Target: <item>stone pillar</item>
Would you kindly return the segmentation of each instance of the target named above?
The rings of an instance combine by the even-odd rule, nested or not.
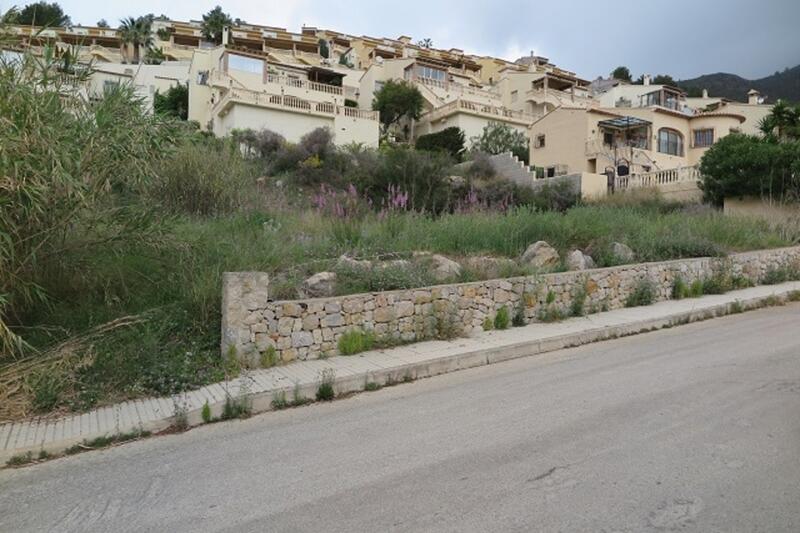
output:
[[[262,312],[266,307],[268,299],[268,289],[269,281],[268,274],[261,272],[224,272],[222,281],[221,351],[223,356],[227,356],[232,348],[239,358],[250,357],[256,350],[249,323],[253,321],[248,319],[252,314]]]

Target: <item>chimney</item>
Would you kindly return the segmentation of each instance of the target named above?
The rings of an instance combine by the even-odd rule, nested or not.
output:
[[[644,74],[643,77],[643,85],[648,86],[650,85],[651,81],[651,76],[648,74]]]
[[[760,92],[752,88],[747,94],[748,98],[748,105],[757,105],[763,102]]]
[[[704,88],[702,91],[702,97],[703,99],[707,99],[708,97],[708,90]]]

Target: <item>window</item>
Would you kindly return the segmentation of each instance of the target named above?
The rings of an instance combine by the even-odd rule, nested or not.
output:
[[[714,130],[710,128],[704,129],[694,130],[694,147],[706,147],[711,146],[714,142]]]
[[[665,128],[661,128],[658,133],[658,151],[665,154],[679,156],[683,156],[683,140],[681,135],[677,131]]]
[[[263,74],[264,63],[263,60],[249,57],[232,54],[230,54],[228,58],[228,70],[235,70],[257,74]]]
[[[546,142],[546,138],[545,134],[537,134],[535,138],[534,144],[534,148],[541,148],[545,147]]]
[[[655,91],[650,93],[649,93],[642,96],[642,106],[647,107],[661,104],[660,91]]]
[[[378,93],[383,87],[384,86],[384,82],[382,81],[375,81],[374,86],[374,93]]]
[[[103,89],[104,93],[106,93],[114,90],[120,85],[118,81],[114,80],[104,80],[103,85]]]
[[[518,99],[518,92],[519,91],[515,90],[511,92],[511,103],[516,103]]]
[[[548,167],[546,170],[546,177],[555,177],[556,168],[554,167]]]
[[[446,73],[442,70],[441,70],[427,66],[419,66],[417,72],[419,77],[444,82],[446,78]]]
[[[613,146],[614,144],[614,134],[611,132],[604,132],[603,135],[603,144],[606,146]]]

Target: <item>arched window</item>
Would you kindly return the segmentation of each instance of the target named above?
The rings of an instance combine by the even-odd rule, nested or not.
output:
[[[674,130],[666,128],[661,128],[658,132],[658,151],[662,153],[678,156],[683,156],[683,138],[681,134]]]

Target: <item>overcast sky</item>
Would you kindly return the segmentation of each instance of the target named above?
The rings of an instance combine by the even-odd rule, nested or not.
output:
[[[404,34],[417,39],[431,37],[436,48],[461,48],[468,52],[498,56],[513,60],[532,51],[587,79],[607,74],[617,65],[628,65],[635,77],[644,72],[654,74],[663,73],[684,79],[707,73],[730,72],[752,79],[766,76],[800,63],[800,0],[562,0],[533,1],[511,0],[461,0],[457,1],[403,0],[388,2],[377,0],[241,0],[221,2],[198,0],[138,0],[131,2],[100,0],[60,0],[60,4],[75,23],[94,24],[103,17],[114,27],[122,17],[153,12],[178,20],[197,19],[219,2],[229,14],[252,23],[284,27],[298,33],[303,24],[333,29],[356,35],[395,37]],[[0,0],[0,6],[8,7],[9,1]]]

